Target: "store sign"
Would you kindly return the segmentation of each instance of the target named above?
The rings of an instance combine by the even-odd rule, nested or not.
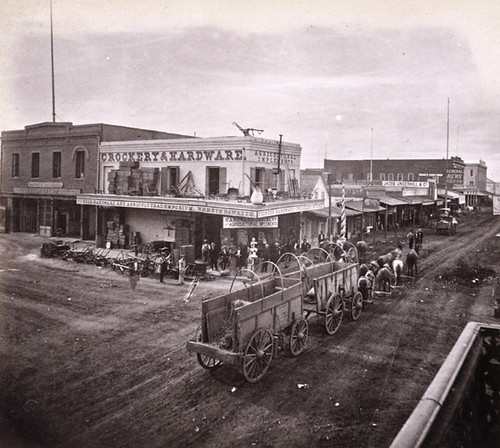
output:
[[[267,164],[278,165],[278,159],[280,160],[280,164],[286,165],[289,164],[293,164],[296,160],[298,156],[291,154],[287,154],[283,152],[281,154],[281,158],[279,152],[271,151],[267,151],[257,150],[253,152],[257,162]]]
[[[58,188],[62,188],[64,183],[60,182],[41,182],[31,181],[33,182],[28,182],[28,187],[33,188],[52,188],[50,189]]]
[[[34,188],[22,187],[14,187],[12,191],[16,194],[23,194],[28,195],[32,194],[37,195],[48,195],[57,196],[61,195],[70,196],[76,196],[82,193],[81,189],[73,189],[51,188],[46,188],[38,187]]]
[[[76,203],[82,205],[86,205],[110,207],[121,207],[160,210],[194,213],[202,213],[216,215],[221,215],[244,218],[264,218],[286,214],[319,209],[323,208],[323,201],[304,201],[303,203],[289,206],[281,206],[269,208],[251,209],[245,209],[245,204],[238,207],[229,207],[222,204],[212,205],[200,200],[200,204],[162,201],[155,202],[155,201],[126,198],[114,198],[111,196],[93,196],[89,194],[85,196],[78,196]]]
[[[222,151],[206,150],[198,150],[196,151],[133,151],[127,152],[123,151],[119,152],[101,152],[101,162],[108,162],[191,162],[224,161],[239,161],[243,160],[243,150],[226,150]]]
[[[447,183],[450,183],[454,185],[463,185],[463,169],[458,169],[454,168],[452,169],[448,169],[446,179]]]
[[[229,217],[223,216],[223,228],[278,228],[278,216],[258,219],[249,219],[243,218]]]
[[[382,186],[387,187],[405,187],[424,188],[428,188],[429,186],[429,182],[425,181],[382,181]]]

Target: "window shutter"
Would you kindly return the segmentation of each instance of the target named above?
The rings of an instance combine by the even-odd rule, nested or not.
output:
[[[161,168],[160,181],[160,189],[161,195],[165,195],[169,193],[169,172],[168,167],[163,167]]]
[[[223,167],[225,168],[219,168],[219,194],[227,194],[227,168]]]

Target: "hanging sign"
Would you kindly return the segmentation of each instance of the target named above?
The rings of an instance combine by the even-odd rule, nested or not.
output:
[[[278,228],[278,216],[256,219],[251,219],[232,217],[228,217],[224,216],[223,219],[223,228]]]

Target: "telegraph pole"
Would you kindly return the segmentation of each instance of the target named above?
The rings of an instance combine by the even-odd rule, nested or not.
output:
[[[51,42],[51,62],[52,84],[52,121],[54,122],[56,121],[55,104],[55,87],[54,64],[54,58],[53,35],[53,30],[52,7],[52,0],[50,2],[50,20]]]
[[[448,202],[448,167],[449,139],[449,104],[450,102],[448,97],[447,118],[447,133],[446,154],[446,162],[445,183],[445,208],[447,208]]]

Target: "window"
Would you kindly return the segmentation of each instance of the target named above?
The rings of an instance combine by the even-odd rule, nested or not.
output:
[[[75,178],[79,179],[84,178],[85,170],[85,151],[83,150],[77,150],[75,154]]]
[[[388,181],[393,181],[394,179],[394,174],[392,173],[388,173]]]
[[[336,179],[337,183],[341,183],[343,178],[342,179],[342,174],[341,172],[337,172],[336,175]]]
[[[61,176],[61,155],[62,153],[58,151],[53,153],[53,170],[52,177],[55,178],[60,178]]]
[[[470,172],[470,176],[473,177],[474,176],[474,172],[471,168]]]
[[[209,195],[227,194],[227,169],[218,167],[206,167],[206,195]]]
[[[40,153],[32,153],[31,173],[31,177],[34,178],[39,178],[40,160]]]
[[[381,181],[385,181],[386,180],[386,176],[385,173],[380,173],[380,179]]]
[[[13,153],[12,156],[12,177],[16,178],[19,177],[19,153]]]
[[[354,178],[353,173],[349,173],[348,175],[348,179],[349,181],[353,181]]]
[[[397,181],[403,181],[404,175],[403,177],[403,173],[397,173]]]
[[[367,181],[367,182],[371,182],[371,173],[367,173],[366,177]]]
[[[414,173],[409,173],[408,176],[408,181],[414,181]]]

